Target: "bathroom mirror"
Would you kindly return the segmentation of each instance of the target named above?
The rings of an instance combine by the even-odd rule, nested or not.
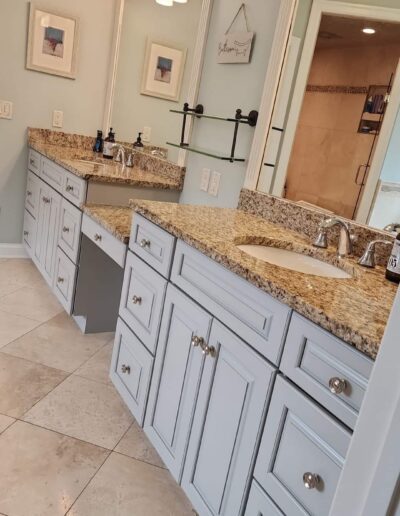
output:
[[[142,140],[157,156],[162,157],[167,151],[167,158],[174,163],[178,162],[179,150],[166,145],[166,141],[176,141],[180,136],[182,118],[171,113],[169,109],[182,109],[183,105],[189,98],[189,92],[195,90],[197,78],[193,70],[196,58],[197,45],[202,44],[201,37],[198,42],[199,23],[205,8],[203,0],[190,0],[184,3],[174,2],[172,6],[164,6],[154,0],[120,0],[120,20],[116,32],[115,74],[111,86],[110,105],[107,123],[116,131],[116,140],[131,143],[136,141],[139,132],[143,133]]]
[[[389,9],[315,0],[299,0],[289,39],[257,187],[258,190],[312,206],[381,229],[391,223],[400,221],[400,111],[400,9]]]

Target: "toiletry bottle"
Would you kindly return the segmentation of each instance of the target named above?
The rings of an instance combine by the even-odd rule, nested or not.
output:
[[[133,147],[138,148],[143,148],[144,146],[141,138],[142,132],[139,132],[138,135],[136,142],[133,143]]]
[[[400,232],[396,238],[390,258],[387,266],[386,273],[386,277],[387,279],[396,283],[400,283]]]
[[[112,159],[113,157],[113,146],[115,143],[115,132],[112,131],[111,127],[108,135],[104,141],[103,156],[104,158],[108,159]]]
[[[101,130],[97,130],[97,135],[93,149],[93,150],[95,153],[99,153],[103,152],[103,145],[104,143],[103,138],[103,134]]]

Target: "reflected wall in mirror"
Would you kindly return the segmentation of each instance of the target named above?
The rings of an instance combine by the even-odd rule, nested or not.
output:
[[[116,138],[120,141],[134,143],[139,132],[146,133],[150,128],[150,139],[146,139],[145,133],[143,144],[158,147],[168,152],[168,159],[176,163],[179,150],[166,148],[166,140],[177,140],[181,127],[181,119],[170,114],[169,110],[178,108],[186,101],[190,85],[193,59],[202,4],[202,0],[191,0],[184,4],[176,3],[171,7],[160,6],[155,0],[124,0],[121,31],[111,119],[110,123],[116,132]],[[169,47],[185,50],[187,59],[184,64],[180,94],[176,102],[142,94],[143,75],[148,68],[146,61],[146,51],[151,40]]]
[[[315,1],[308,24],[307,34],[304,39],[304,24],[310,10],[310,0],[300,0],[289,44],[268,138],[258,189],[308,205],[382,229],[390,223],[400,221],[400,117],[398,113],[400,100],[400,9],[390,18],[383,8],[381,20],[378,8],[363,8],[365,16],[356,15],[357,9],[351,10],[350,4],[342,10],[335,2]],[[329,4],[336,4],[332,12],[325,12],[323,7]]]

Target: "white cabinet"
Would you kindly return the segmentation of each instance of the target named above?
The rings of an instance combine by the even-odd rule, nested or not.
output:
[[[58,245],[73,263],[77,263],[80,241],[82,218],[82,212],[63,198],[61,205],[61,207],[59,237]]]

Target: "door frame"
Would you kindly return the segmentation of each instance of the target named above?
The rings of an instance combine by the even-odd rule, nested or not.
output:
[[[199,18],[191,72],[187,97],[185,100],[192,106],[197,102],[198,95],[204,60],[206,43],[214,0],[202,0],[202,4]],[[110,74],[107,85],[106,96],[103,119],[103,132],[106,134],[111,123],[115,92],[122,32],[123,18],[126,0],[115,0],[115,6],[114,25],[113,30],[111,56],[110,59]],[[177,164],[184,167],[187,157],[187,151],[180,149]],[[189,139],[193,128],[193,117],[188,118],[186,126],[186,142]]]
[[[327,14],[340,15],[391,22],[400,22],[400,9],[346,3],[329,0],[314,0],[310,16],[291,105],[279,160],[272,187],[271,194],[282,197],[287,175],[287,171],[302,107],[309,74],[313,58],[322,15]],[[357,222],[363,223],[367,222],[381,171],[400,102],[400,79],[393,86],[391,100],[388,105],[380,134],[378,143],[356,219]]]

